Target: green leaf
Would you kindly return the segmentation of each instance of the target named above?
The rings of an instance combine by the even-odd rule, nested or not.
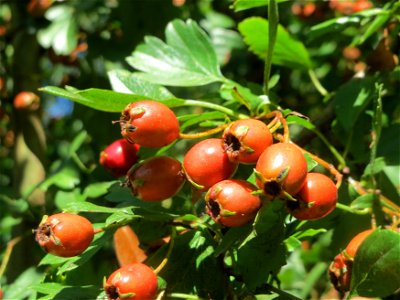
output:
[[[109,181],[107,182],[98,182],[88,185],[83,192],[84,199],[89,198],[97,198],[106,194],[107,194],[111,186],[112,186],[120,183],[117,181]]]
[[[3,292],[3,299],[36,299],[35,295],[35,291],[31,287],[36,284],[37,284],[44,279],[44,274],[38,271],[38,269],[34,267],[30,267],[25,270],[9,285],[6,288]]]
[[[236,0],[233,5],[234,11],[236,12],[249,9],[263,6],[267,6],[269,4],[269,0]],[[277,4],[278,3],[289,1],[290,0],[276,0]]]
[[[169,90],[164,87],[144,80],[140,78],[133,73],[123,70],[114,70],[107,73],[110,80],[113,90],[117,92],[139,95],[143,96],[143,98],[153,100],[167,100],[172,98],[176,98]]]
[[[237,251],[237,267],[239,271],[243,276],[243,279],[248,289],[253,290],[257,287],[265,283],[271,274],[277,274],[282,266],[286,263],[286,248],[283,242],[284,238],[284,212],[282,201],[274,201],[261,208],[256,218],[253,231],[242,244]],[[254,259],[258,257],[268,257],[268,259]]]
[[[334,98],[336,115],[338,121],[346,131],[350,131],[353,127],[357,120],[359,116],[365,109],[369,102],[372,100],[375,93],[375,89],[374,84],[376,80],[375,78],[367,77],[365,78],[356,78],[352,79],[339,88],[336,93]]]
[[[200,297],[206,299],[225,299],[227,285],[226,284],[224,271],[222,266],[218,260],[213,254],[215,247],[215,241],[205,229],[204,231],[190,231],[176,236],[170,257],[167,264],[159,274],[164,279],[168,282],[169,289],[173,292],[175,291],[181,293],[196,294]],[[157,266],[164,257],[168,246],[164,246],[149,261],[149,264]]]
[[[391,14],[387,11],[382,11],[381,15],[377,15],[375,19],[370,23],[363,34],[355,36],[355,37],[352,43],[353,46],[362,44],[375,33],[379,31],[379,29],[385,25],[390,19],[391,18]]]
[[[305,153],[304,156],[306,160],[307,164],[307,171],[309,172],[313,170],[318,164],[309,154]]]
[[[77,46],[78,34],[78,30],[76,20],[73,16],[74,11],[71,6],[64,5],[52,6],[45,14],[47,19],[52,21],[50,25],[46,28],[39,30],[38,35],[38,41],[44,48],[48,48],[52,47],[57,55],[67,55],[71,53]]]
[[[358,209],[360,210],[368,208],[372,208],[376,195],[375,195],[371,193],[367,193],[369,194],[362,195],[353,200],[350,206],[352,207],[350,208]]]
[[[101,206],[88,202],[79,201],[81,202],[74,201],[76,202],[70,202],[64,207],[64,211],[72,213],[87,212],[109,213],[112,213],[121,211],[125,211],[129,213],[130,213],[132,207],[118,208]]]
[[[127,58],[128,63],[138,70],[143,71],[135,75],[147,81],[164,85],[179,86],[195,86],[208,84],[213,82],[222,81],[224,78],[219,68],[217,56],[208,36],[192,19],[185,22],[181,20],[174,20],[168,24],[165,32],[166,38],[166,43],[155,37],[149,36],[145,37],[145,43],[138,46],[130,57]]]
[[[351,289],[351,293],[356,293],[360,296],[367,297],[385,297],[394,293],[400,286],[400,233],[389,230],[377,230],[368,236],[360,246],[355,257],[352,273]]]
[[[51,282],[47,282],[45,283],[41,283],[33,286],[32,288],[38,292],[48,296],[43,299],[63,299],[67,300],[86,299],[95,299],[100,292],[101,291],[99,287],[91,286],[75,286],[63,285],[59,283]]]
[[[95,89],[79,90],[68,86],[64,89],[53,86],[48,86],[40,89],[40,91],[48,93],[57,96],[63,97],[97,110],[109,112],[116,112],[120,113],[129,103],[141,100],[145,97],[142,95],[137,95],[121,93],[108,90]],[[175,98],[161,102],[170,107],[181,106],[185,103],[185,100]]]
[[[303,44],[295,39],[279,24],[277,32],[276,41],[272,58],[272,64],[274,64],[296,69],[306,70],[311,69],[312,63],[307,50]],[[252,17],[246,19],[239,24],[239,31],[244,37],[245,42],[249,46],[250,50],[262,59],[266,58],[268,48],[269,24],[268,20],[258,17]]]
[[[380,9],[372,9],[370,10],[366,10],[359,13],[347,16],[343,16],[325,21],[314,26],[313,26],[308,34],[308,38],[311,40],[316,39],[320,37],[325,37],[330,34],[341,33],[347,28],[351,26],[355,26],[360,27],[361,23],[364,19],[366,17],[377,15],[383,11]]]

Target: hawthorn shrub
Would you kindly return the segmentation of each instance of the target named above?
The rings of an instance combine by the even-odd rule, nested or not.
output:
[[[399,82],[398,52],[399,16],[400,6],[398,2],[353,1],[344,8],[338,1],[322,2],[251,1],[237,0],[229,7],[236,20],[206,7],[204,22],[180,18],[167,23],[163,37],[147,35],[126,59],[128,65],[110,66],[107,75],[111,88],[44,85],[40,90],[42,95],[70,99],[91,114],[91,124],[116,132],[103,147],[91,147],[88,161],[83,158],[95,136],[90,130],[82,128],[68,144],[65,157],[48,168],[45,178],[19,196],[3,195],[3,203],[23,203],[38,190],[53,196],[40,210],[14,205],[14,212],[19,216],[30,214],[43,248],[50,253],[41,255],[36,267],[29,268],[13,282],[2,278],[4,298],[60,299],[338,299],[356,296],[394,299],[399,296],[400,281],[399,118],[398,86]],[[106,167],[102,150],[123,137],[134,149],[131,160],[117,147],[107,152],[107,160],[118,167],[118,174],[98,173]],[[0,275],[4,275],[13,248],[25,236],[10,236]],[[77,216],[74,226],[64,225],[57,217],[60,211]],[[258,66],[247,66],[248,78],[241,77],[239,70],[247,63],[243,57],[252,57]],[[353,237],[367,230],[368,234],[354,246]],[[22,283],[27,290],[26,295],[15,291]],[[282,12],[288,9],[293,13],[289,16]],[[185,5],[174,0],[176,6]]]

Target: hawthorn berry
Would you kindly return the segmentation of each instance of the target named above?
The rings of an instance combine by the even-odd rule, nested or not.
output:
[[[38,109],[40,104],[40,100],[39,96],[32,92],[26,91],[21,91],[14,97],[13,104],[14,108],[20,110],[26,109],[27,110],[34,111]]]
[[[137,155],[137,153],[140,148],[139,144],[133,144],[124,139],[118,139],[109,145],[101,152],[99,161],[102,166],[110,172],[113,176],[118,177],[126,175],[129,169],[137,162],[139,158]]]
[[[85,251],[93,240],[94,234],[93,226],[89,220],[84,217],[75,214],[67,213],[58,213],[44,218],[35,231],[35,239],[45,251],[54,255],[64,257],[70,257],[78,255]]]
[[[300,190],[295,197],[298,201],[288,201],[287,204],[289,211],[294,217],[300,220],[314,220],[322,218],[329,214],[335,209],[338,196],[337,187],[331,179],[325,175],[320,173],[308,173],[305,182]]]
[[[164,104],[156,101],[148,100],[142,100],[140,101],[131,103],[126,106],[121,115],[119,123],[120,123],[121,131],[122,136],[131,143],[136,143],[144,147],[159,148],[170,144],[179,137],[179,123],[174,112]]]
[[[362,243],[374,230],[373,229],[369,229],[359,233],[355,236],[352,239],[348,244],[345,249],[345,254],[348,258],[352,259],[354,258],[359,247]]]
[[[230,227],[241,226],[253,220],[261,205],[261,201],[259,197],[253,194],[252,194],[257,188],[249,182],[242,180],[229,179],[218,182],[209,189],[205,197],[207,213],[213,218],[215,222]]]
[[[266,148],[260,156],[257,162],[255,170],[256,172],[256,182],[258,187],[263,190],[267,197],[275,197],[280,195],[284,191],[291,195],[295,195],[301,188],[305,181],[307,174],[307,163],[301,151],[294,145],[290,143],[277,143]]]
[[[223,148],[223,140],[216,138],[210,138],[201,141],[192,146],[185,155],[183,161],[183,165],[186,176],[190,182],[201,190],[206,190],[216,183],[229,178],[233,175],[237,168],[237,164],[230,161],[226,152]]]
[[[185,181],[185,177],[182,170],[182,164],[174,158],[166,156],[159,156],[150,158],[135,166],[129,171],[127,177],[128,181],[127,183],[133,194],[143,201],[161,201],[171,197],[178,193]]]
[[[231,161],[241,163],[256,163],[259,157],[264,150],[273,143],[272,135],[266,124],[259,120],[253,119],[245,119],[243,120],[239,120],[232,123],[225,129],[223,134],[224,144],[224,149]]]
[[[117,300],[121,299],[128,300],[149,300],[154,299],[158,289],[157,276],[151,268],[142,263],[133,263],[120,268],[115,271],[109,276],[104,285],[104,289],[109,300]]]

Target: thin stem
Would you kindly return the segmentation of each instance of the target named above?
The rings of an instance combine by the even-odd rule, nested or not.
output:
[[[17,243],[18,244],[22,239],[22,236],[18,236],[10,240],[7,244],[7,245],[0,267],[0,280],[2,277],[6,269],[12,253],[13,249]]]
[[[264,85],[263,89],[266,96],[269,92],[269,80],[271,71],[272,61],[273,52],[276,40],[278,24],[279,22],[279,15],[278,6],[275,0],[270,0],[268,7],[268,20],[269,24],[268,29],[268,45],[267,54],[265,59],[264,72]]]
[[[179,133],[179,137],[183,139],[193,139],[202,138],[215,134],[224,130],[227,126],[227,124],[225,124],[206,131],[195,133]]]
[[[166,299],[178,298],[179,299],[197,300],[201,300],[203,299],[195,295],[191,295],[182,293],[171,293],[166,295]]]
[[[237,119],[246,119],[250,118],[248,115],[239,113],[233,110],[217,104],[209,102],[204,101],[192,100],[183,100],[182,104],[176,106],[191,106],[208,108],[217,111],[219,111],[233,117]]]
[[[344,157],[340,155],[340,154],[336,149],[335,147],[330,144],[330,143],[320,131],[316,128],[310,130],[315,133],[322,141],[327,147],[339,163],[339,169],[342,169],[346,167],[346,162]]]
[[[174,242],[176,235],[176,231],[175,227],[170,227],[172,228],[171,237],[169,243],[169,247],[166,256],[154,271],[155,273],[156,274],[157,274],[164,268],[167,263],[172,252],[172,250],[174,246]]]
[[[352,208],[346,205],[340,203],[336,203],[336,208],[340,209],[344,211],[349,212],[353,214],[362,215],[370,214],[371,213],[370,209],[366,209],[360,210]]]
[[[322,85],[315,73],[314,70],[310,69],[308,72],[309,76],[311,80],[314,85],[314,86],[321,95],[325,97],[329,95],[329,93]]]
[[[278,123],[279,124],[281,124],[283,127],[283,140],[284,142],[288,142],[290,141],[290,137],[289,128],[286,120],[283,116],[281,112],[277,110],[276,110],[269,113],[264,116],[262,116],[258,119],[264,119],[262,118],[268,119],[274,117],[274,118],[271,122],[271,123],[276,122],[276,124],[272,128],[272,125],[270,129],[272,132],[276,130],[277,129],[276,127]],[[279,121],[275,121],[275,119],[277,120]]]
[[[136,215],[133,216],[122,220],[117,222],[114,222],[103,227],[94,229],[94,233],[97,234],[103,232],[107,230],[116,229],[120,227],[124,226],[134,221],[134,220],[142,218],[142,216]]]

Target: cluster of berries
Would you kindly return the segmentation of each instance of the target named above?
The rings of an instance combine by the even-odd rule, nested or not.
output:
[[[123,111],[119,121],[123,138],[111,143],[100,155],[100,163],[116,177],[126,176],[126,184],[136,197],[144,201],[162,201],[176,195],[187,180],[197,190],[205,194],[206,211],[215,222],[228,227],[241,226],[250,222],[254,219],[263,202],[278,198],[284,200],[288,211],[296,218],[302,220],[311,220],[321,218],[332,212],[336,205],[337,197],[337,187],[329,177],[321,173],[308,172],[307,163],[301,148],[287,139],[275,141],[271,129],[281,126],[276,117],[269,125],[258,119],[246,119],[234,121],[225,127],[221,137],[206,138],[193,145],[185,154],[182,163],[171,156],[157,156],[139,161],[138,151],[142,147],[159,148],[169,145],[181,137],[178,119],[172,110],[160,102],[148,100],[130,103]],[[67,257],[78,255],[84,251],[92,242],[95,231],[89,221],[81,216],[61,212],[42,221],[36,232],[36,239],[43,249],[55,255]],[[114,272],[105,283],[104,287],[109,299],[132,299],[143,299],[151,299],[157,291],[157,277],[153,270],[142,263],[122,267]],[[246,180],[233,178],[239,164],[255,164],[255,185]],[[141,277],[141,282],[146,282],[147,289],[136,281],[137,276]]]

